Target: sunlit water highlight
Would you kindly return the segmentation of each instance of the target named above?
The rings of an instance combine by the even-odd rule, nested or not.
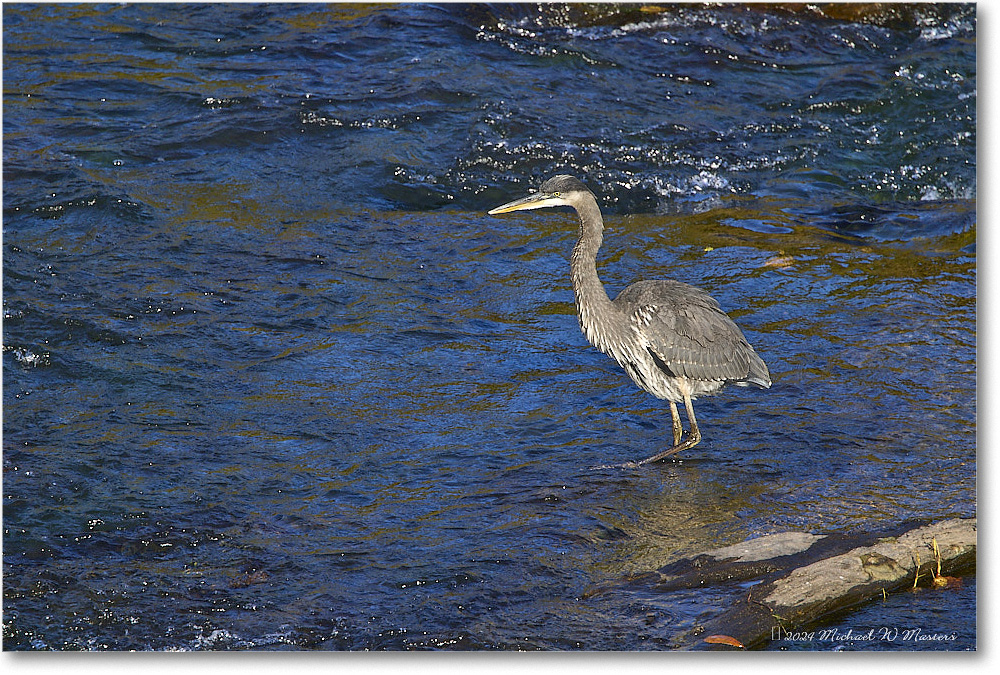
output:
[[[740,7],[593,10],[526,6],[4,5],[4,642],[6,649],[665,649],[727,600],[726,588],[662,595],[627,590],[583,598],[592,586],[710,548],[781,530],[847,531],[906,520],[975,515],[976,437],[976,31],[973,5],[931,6],[840,16]],[[598,269],[612,294],[638,278],[674,277],[706,288],[729,310],[770,367],[775,386],[767,391],[735,389],[697,403],[705,441],[681,458],[639,471],[589,471],[590,465],[645,457],[670,440],[669,412],[585,342],[577,326],[566,261],[576,233],[572,214],[546,211],[491,218],[485,211],[564,171],[581,177],[598,193],[608,224]],[[961,635],[948,649],[975,647],[975,579],[960,591],[920,593],[854,618],[870,623],[909,623]],[[940,645],[896,644],[850,648],[929,649]]]

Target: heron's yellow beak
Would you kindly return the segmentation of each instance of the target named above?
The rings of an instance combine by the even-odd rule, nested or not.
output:
[[[489,215],[496,215],[521,210],[527,210],[566,205],[565,201],[561,199],[559,193],[544,193],[540,192],[502,205],[490,210]]]

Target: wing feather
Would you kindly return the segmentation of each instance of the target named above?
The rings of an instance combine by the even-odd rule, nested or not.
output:
[[[701,289],[678,281],[662,280],[636,283],[628,287],[615,299],[614,304],[628,315],[634,327],[644,338],[648,350],[659,367],[669,374],[699,380],[724,380],[770,386],[770,378],[766,366],[747,341],[738,327],[721,309],[717,301]]]

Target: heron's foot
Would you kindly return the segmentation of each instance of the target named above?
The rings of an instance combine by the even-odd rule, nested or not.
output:
[[[688,438],[681,443],[644,459],[638,462],[637,465],[642,466],[668,458],[687,450],[696,445],[700,442],[701,438],[700,432],[695,428]]]
[[[612,469],[624,469],[637,468],[641,465],[636,462],[631,461],[618,464],[600,465],[590,467],[591,470]]]

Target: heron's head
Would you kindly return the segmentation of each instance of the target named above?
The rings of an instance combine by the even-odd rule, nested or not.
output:
[[[558,175],[548,180],[541,185],[539,191],[528,196],[502,205],[490,210],[488,214],[495,215],[520,210],[527,210],[560,206],[574,206],[576,199],[586,194],[592,195],[589,189],[580,181],[574,177],[567,175]]]

